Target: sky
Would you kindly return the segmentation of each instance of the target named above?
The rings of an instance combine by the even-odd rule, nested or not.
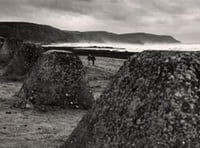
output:
[[[143,32],[164,35],[171,35],[182,42],[189,43],[200,43],[200,0],[0,0],[0,21],[23,21],[50,25],[64,30],[83,31],[92,31],[96,30],[101,31],[107,31],[117,33],[126,33]]]

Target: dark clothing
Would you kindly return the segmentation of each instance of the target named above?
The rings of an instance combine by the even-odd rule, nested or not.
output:
[[[93,66],[95,63],[96,58],[95,57],[94,55],[89,54],[87,58],[88,60],[88,65],[90,65],[90,61],[92,61]]]
[[[94,66],[95,62],[96,59],[94,55],[93,56],[92,54],[91,59]]]
[[[90,65],[91,55],[89,54],[87,58],[88,60],[88,65]]]
[[[89,56],[87,58],[89,62],[91,59],[91,55],[87,55]]]

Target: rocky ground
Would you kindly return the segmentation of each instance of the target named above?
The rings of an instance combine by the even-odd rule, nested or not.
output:
[[[22,85],[22,82],[12,82],[0,81],[0,147],[3,148],[51,148],[57,147],[63,143],[71,133],[78,123],[86,111],[82,110],[57,109],[52,111],[45,112],[43,113],[31,110],[23,110],[9,107],[14,103],[16,99],[14,95],[19,91]],[[99,99],[98,98],[107,85],[124,61],[120,59],[97,57],[96,66],[88,65],[86,57],[82,56],[81,59],[86,69],[86,73],[89,80],[89,83],[93,91],[94,97],[95,99]]]

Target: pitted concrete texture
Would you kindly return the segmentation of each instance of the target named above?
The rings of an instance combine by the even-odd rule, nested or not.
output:
[[[86,114],[69,138],[66,141],[62,148],[145,148],[200,148],[200,52],[184,52],[162,51],[146,51],[132,56],[121,68],[115,76],[114,80],[109,87],[97,101],[90,112]]]
[[[24,108],[29,107],[37,108],[42,110],[43,108],[47,109],[54,106],[65,107],[82,108],[87,109],[91,108],[93,100],[92,92],[91,92],[85,77],[85,72],[81,60],[77,56],[70,52],[57,51],[53,50],[54,51],[48,51],[42,54],[42,55],[38,60],[35,65],[32,69],[28,77],[18,95],[21,99],[20,103],[18,103],[19,106]]]

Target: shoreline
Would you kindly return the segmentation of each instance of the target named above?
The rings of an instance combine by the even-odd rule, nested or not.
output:
[[[74,53],[79,56],[87,56],[89,54],[93,54],[94,56],[101,57],[108,57],[113,58],[126,59],[133,55],[137,53],[137,52],[121,51],[113,50],[117,48],[111,48],[111,47],[106,50],[101,47],[94,47],[97,48],[96,50],[90,47],[44,47],[44,46],[42,47],[46,50],[63,50],[70,51]],[[102,50],[97,50],[100,49]]]

